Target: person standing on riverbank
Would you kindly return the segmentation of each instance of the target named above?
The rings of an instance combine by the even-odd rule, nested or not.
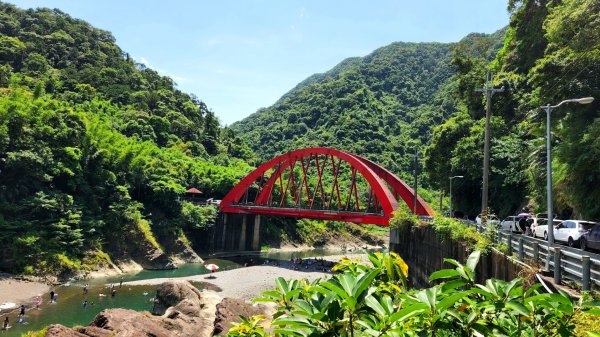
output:
[[[3,330],[7,330],[9,327],[9,318],[10,317],[6,316],[4,321],[3,324]]]

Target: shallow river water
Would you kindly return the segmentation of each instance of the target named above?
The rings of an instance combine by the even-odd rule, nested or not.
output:
[[[18,310],[9,314],[11,328],[6,331],[0,330],[0,337],[17,337],[29,331],[36,331],[50,324],[58,323],[66,326],[85,325],[89,324],[100,311],[107,308],[124,308],[140,311],[152,309],[152,300],[158,286],[118,286],[122,276],[123,282],[156,278],[169,278],[205,274],[209,272],[200,264],[184,264],[173,270],[146,270],[136,273],[74,282],[60,286],[54,289],[58,295],[55,303],[50,303],[48,293],[42,295],[42,303],[39,309],[28,309],[25,316],[24,323],[18,323]],[[204,264],[211,263],[217,264],[223,270],[239,268],[252,259],[252,263],[259,264],[266,260],[288,260],[293,257],[301,257],[299,258],[340,254],[340,250],[328,250],[316,249],[298,252],[270,252],[264,253],[259,256],[251,256],[216,259],[206,258]],[[87,295],[83,295],[83,287],[86,283],[90,285]],[[116,293],[114,297],[111,296],[111,285],[115,285]],[[0,322],[4,321],[6,315],[0,315]],[[83,304],[87,298],[88,303],[85,309]],[[202,290],[202,284],[198,283],[197,287]]]

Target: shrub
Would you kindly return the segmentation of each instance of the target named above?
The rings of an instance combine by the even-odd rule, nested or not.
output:
[[[475,284],[475,269],[481,253],[477,251],[471,254],[464,265],[452,259],[444,259],[455,269],[444,269],[433,273],[429,279],[438,283],[432,287],[420,290],[406,289],[406,270],[400,257],[389,254],[369,254],[370,266],[347,260],[335,269],[343,271],[326,280],[293,280],[277,279],[275,290],[264,292],[264,297],[255,299],[256,302],[271,302],[277,305],[271,332],[266,332],[260,322],[264,317],[245,319],[229,332],[228,336],[349,336],[378,336],[385,337],[408,336],[574,336],[576,317],[584,317],[590,322],[586,315],[600,315],[599,302],[575,302],[566,293],[550,294],[541,293],[539,284],[526,289],[519,278],[508,282],[489,278],[482,284]]]

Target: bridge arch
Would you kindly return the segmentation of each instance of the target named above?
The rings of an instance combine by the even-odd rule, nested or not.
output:
[[[315,147],[292,151],[274,158],[261,165],[241,180],[221,201],[220,210],[225,213],[256,214],[354,222],[375,224],[387,226],[394,211],[398,209],[398,196],[412,209],[414,190],[388,170],[365,158],[332,148]],[[416,214],[433,216],[433,211],[425,201],[418,196]],[[338,177],[343,173],[350,181],[350,186],[342,195]],[[359,198],[359,181],[361,177],[367,182],[369,191],[362,193],[363,198]],[[342,168],[342,162],[347,164]],[[315,186],[310,186],[309,180]]]

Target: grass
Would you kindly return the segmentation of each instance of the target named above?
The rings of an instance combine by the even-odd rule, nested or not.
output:
[[[381,226],[368,224],[364,224],[360,226],[367,231],[367,233],[371,235],[378,236],[385,236],[389,233],[389,229],[390,228]]]

